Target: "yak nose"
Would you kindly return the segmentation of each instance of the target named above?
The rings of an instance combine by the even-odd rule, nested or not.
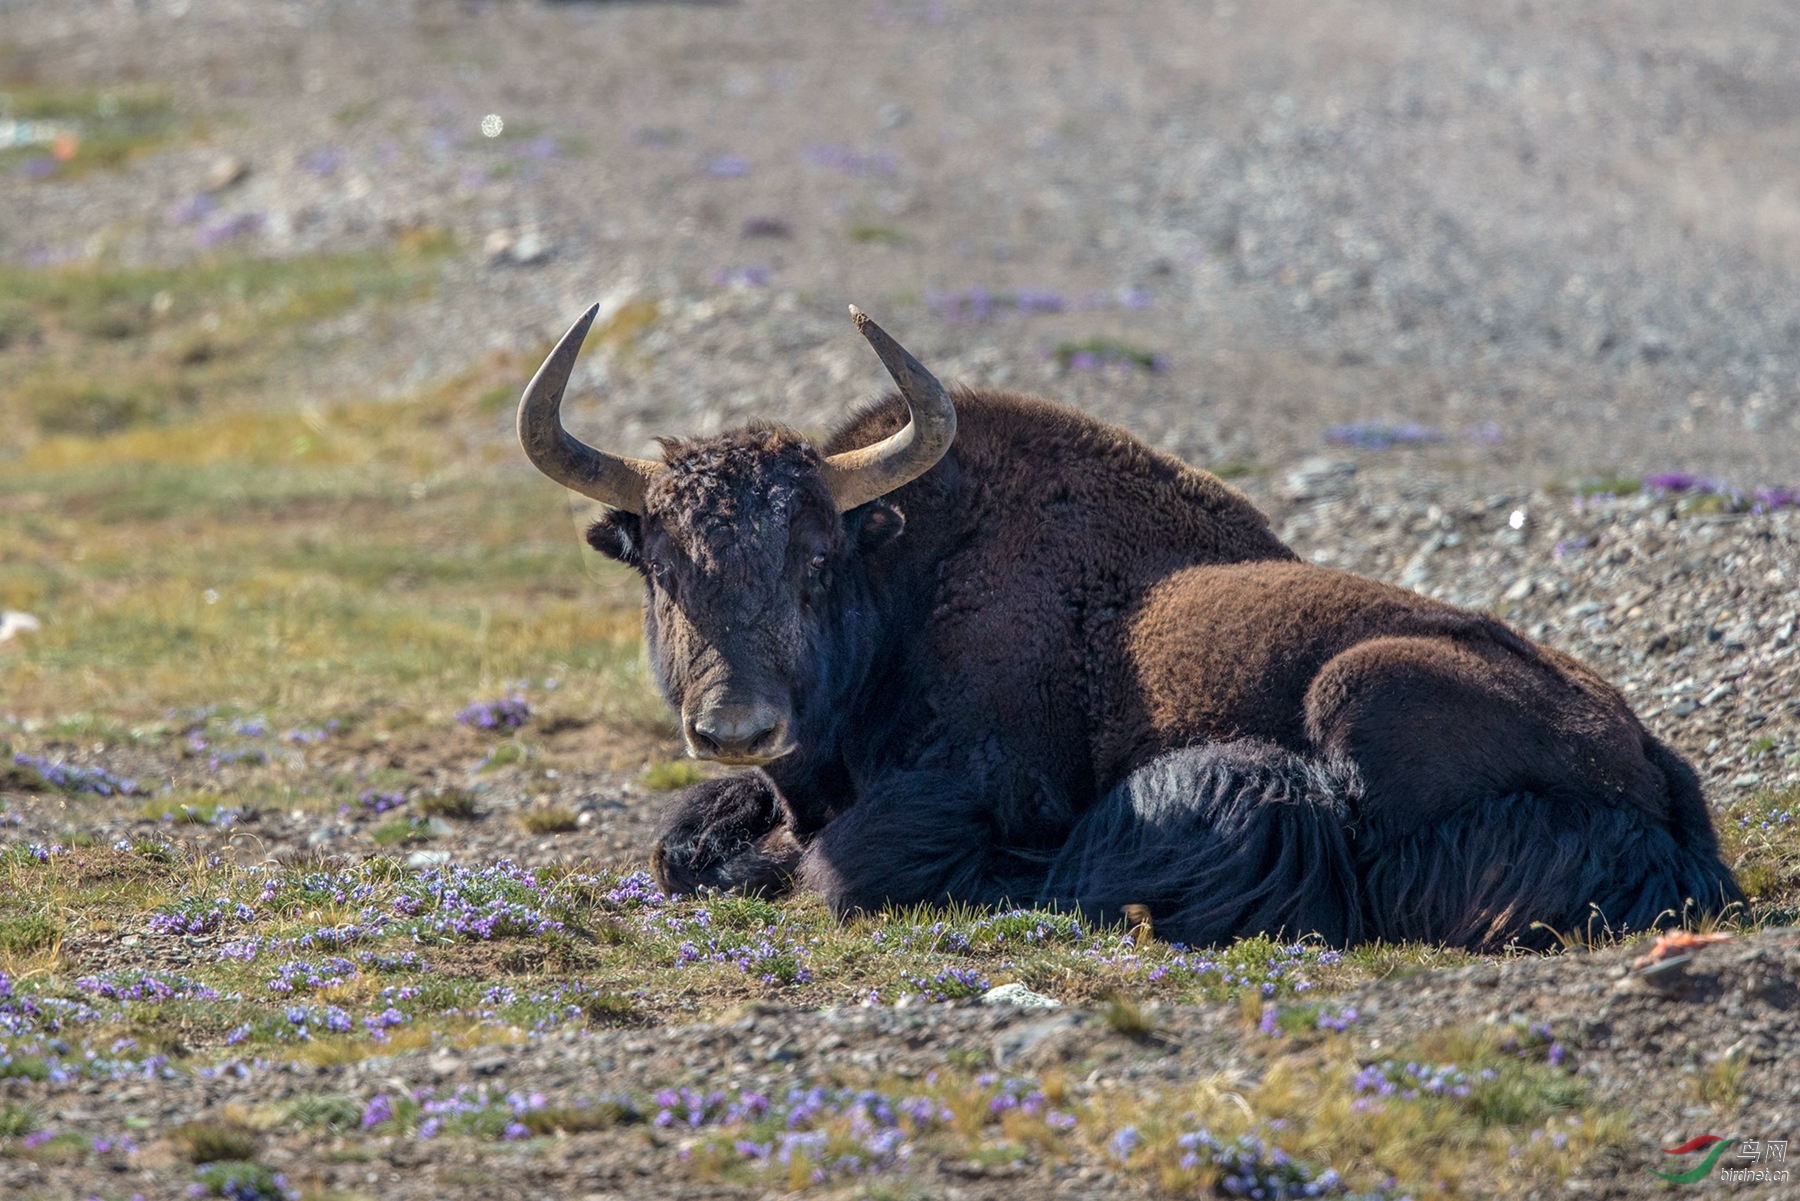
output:
[[[772,705],[758,703],[746,705],[721,705],[710,708],[688,722],[689,743],[697,757],[718,759],[726,762],[759,763],[774,759],[788,752],[786,715]]]

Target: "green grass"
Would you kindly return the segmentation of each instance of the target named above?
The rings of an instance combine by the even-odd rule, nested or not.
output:
[[[1715,816],[1723,858],[1752,902],[1752,914],[1770,924],[1790,924],[1800,913],[1800,795],[1800,787],[1761,790],[1748,797],[1725,804]]]
[[[396,819],[378,826],[371,831],[371,837],[377,846],[387,848],[427,842],[435,837],[426,819],[414,817]]]
[[[0,1104],[0,1139],[10,1139],[19,1138],[32,1133],[41,1128],[41,1121],[35,1109],[30,1105],[9,1101]]]
[[[1154,352],[1110,338],[1096,337],[1077,342],[1073,341],[1060,342],[1054,349],[1053,354],[1056,362],[1065,369],[1085,361],[1091,361],[1101,365],[1122,364],[1148,371],[1160,370],[1161,358]]]
[[[639,780],[644,786],[655,791],[672,791],[688,787],[706,778],[703,770],[697,763],[686,760],[671,760],[654,764],[645,770]]]
[[[258,1148],[258,1139],[253,1132],[238,1126],[218,1122],[194,1121],[177,1126],[170,1133],[171,1138],[191,1163],[204,1164],[225,1161],[246,1161],[254,1159]]]
[[[860,244],[871,244],[895,246],[905,245],[906,239],[901,231],[889,226],[871,223],[856,223],[848,227],[846,235],[850,241]]]
[[[358,306],[374,309],[415,298],[431,288],[450,243],[443,235],[424,230],[387,248],[358,254],[278,259],[220,256],[173,267],[122,268],[102,262],[50,270],[0,265],[0,413],[52,441],[45,465],[67,466],[80,452],[54,450],[56,438],[100,436],[145,425],[165,425],[204,413],[248,409],[296,356],[319,351],[318,323]],[[302,422],[291,422],[282,430],[285,449],[305,454],[304,442],[319,436]],[[229,458],[241,459],[244,447],[236,446]]]
[[[579,826],[578,814],[566,807],[554,805],[526,810],[519,817],[520,824],[527,832],[538,835],[561,833],[575,831]]]
[[[71,179],[94,169],[116,169],[181,134],[183,124],[167,94],[151,89],[62,88],[0,83],[0,117],[45,124],[63,136],[54,144],[18,146],[0,152],[0,171],[10,171],[29,160],[47,160],[48,172],[38,176],[46,181]]]
[[[1609,476],[1581,481],[1573,490],[1582,497],[1606,496],[1622,497],[1635,495],[1642,490],[1642,481],[1639,477]]]
[[[413,805],[420,815],[427,818],[436,817],[468,821],[478,815],[474,795],[459,789],[451,789],[423,796]]]

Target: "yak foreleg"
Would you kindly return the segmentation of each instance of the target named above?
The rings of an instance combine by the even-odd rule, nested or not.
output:
[[[802,885],[821,894],[840,915],[892,906],[951,901],[994,905],[1009,900],[1029,901],[1042,878],[1044,856],[1004,848],[995,842],[996,815],[992,801],[967,782],[936,771],[898,773],[869,787],[856,804],[827,825],[808,843],[797,874]]]
[[[778,895],[789,890],[802,850],[786,827],[774,788],[758,773],[708,780],[683,791],[675,800],[659,824],[651,859],[652,871],[661,889],[672,895],[693,893],[705,887],[750,894]]]

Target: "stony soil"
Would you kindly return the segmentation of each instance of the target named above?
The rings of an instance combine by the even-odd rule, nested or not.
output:
[[[749,1089],[777,1097],[796,1084],[879,1079],[916,1081],[970,1055],[1013,1073],[1066,1073],[1076,1097],[1181,1087],[1209,1078],[1240,1089],[1255,1084],[1282,1038],[1259,1034],[1237,1006],[1151,1007],[1147,1034],[1124,1034],[1090,1013],[968,1003],[800,1011],[762,1004],[678,1029],[585,1031],[527,1048],[493,1047],[368,1059],[349,1067],[231,1063],[209,1075],[69,1088],[6,1082],[5,1095],[39,1101],[61,1129],[116,1138],[122,1116],[148,1120],[161,1130],[200,1118],[236,1119],[309,1094],[352,1098],[359,1109],[377,1095],[483,1085],[496,1094],[538,1090],[553,1107],[603,1087],[644,1096],[669,1087]],[[1642,1164],[1718,1120],[1716,1109],[1695,1103],[1694,1079],[1729,1054],[1746,1059],[1734,1129],[1781,1137],[1800,1111],[1800,1032],[1795,1016],[1800,935],[1790,930],[1702,946],[1648,973],[1621,950],[1464,968],[1371,984],[1335,998],[1358,1015],[1345,1033],[1375,1061],[1382,1047],[1449,1023],[1543,1022],[1568,1041],[1571,1069],[1607,1100],[1638,1115],[1632,1146],[1589,1165],[1563,1183],[1563,1193],[1599,1197],[1644,1196],[1657,1190]],[[262,1137],[259,1158],[307,1185],[391,1197],[534,1197],[756,1197],[758,1188],[694,1181],[679,1169],[680,1148],[698,1137],[631,1126],[563,1136],[526,1154],[500,1146],[449,1148],[405,1136],[365,1137],[279,1131]],[[1141,1192],[1099,1157],[1079,1156],[1068,1162],[985,1165],[956,1159],[912,1164],[909,1195],[967,1199],[1043,1195],[1095,1199]],[[117,1158],[117,1180],[148,1196],[175,1195],[187,1177],[175,1148],[164,1139]],[[73,1197],[107,1180],[106,1170],[0,1160],[0,1185]]]
[[[798,4],[676,5],[0,1],[0,36],[12,73],[54,83],[146,81],[172,90],[205,136],[69,184],[0,176],[0,257],[17,262],[172,261],[203,253],[202,231],[176,214],[227,157],[248,168],[209,220],[256,214],[241,248],[288,255],[378,245],[410,226],[447,227],[465,248],[434,296],[371,327],[354,316],[326,331],[274,400],[308,392],[396,394],[493,350],[538,346],[592,299],[658,301],[660,317],[641,339],[584,365],[577,428],[635,452],[656,432],[706,432],[756,413],[822,429],[875,388],[878,370],[840,314],[855,299],[951,381],[1025,388],[1085,406],[1200,464],[1229,465],[1302,555],[1492,611],[1595,664],[1632,696],[1650,726],[1696,760],[1717,803],[1795,780],[1800,563],[1795,513],[1684,512],[1685,493],[1583,500],[1557,483],[1679,469],[1746,488],[1800,479],[1800,291],[1799,20],[1789,5],[1557,7],[1479,4],[961,4],[889,1],[829,12]],[[416,1055],[337,1069],[275,1068],[106,1089],[8,1082],[70,1129],[116,1130],[125,1114],[170,1121],[311,1090],[347,1093],[474,1078],[544,1090],[654,1087],[727,1075],[772,1086],[818,1072],[921,1074],[968,1047],[1032,1067],[1064,1063],[1093,1091],[1258,1067],[1236,1008],[1159,1010],[1157,1040],[1127,1040],[1090,1016],[935,1007],[723,1015],[714,1024],[614,1031],[478,1056]],[[1628,973],[1624,951],[1528,960],[1372,986],[1356,994],[1359,1039],[1514,1012],[1580,1029],[1579,1072],[1637,1114],[1641,1154],[1568,1184],[1596,1196],[1647,1194],[1650,1150],[1712,1126],[1778,1138],[1800,1117],[1792,935],[1706,947],[1659,983]],[[285,752],[276,767],[321,774],[386,761],[443,787],[475,789],[479,818],[454,822],[421,853],[530,862],[642,859],[658,803],[629,765],[674,749],[647,736],[576,728],[547,734],[534,766],[476,773],[489,744],[466,731],[384,743],[360,734]],[[575,1135],[530,1158],[395,1144],[333,1164],[343,1144],[272,1135],[264,1159],[327,1186],[392,1196],[732,1195],[670,1173],[670,1154],[631,1130]],[[378,816],[265,813],[238,827],[176,827],[179,838],[249,859],[369,855]],[[921,1196],[1115,1195],[1125,1187],[1097,1160],[998,1178],[952,1162],[924,1168]],[[145,833],[134,804],[16,797],[7,839],[49,841]],[[178,1192],[172,1158],[153,1144],[116,1172],[0,1162],[7,1189]],[[1751,1057],[1741,1109],[1696,1107],[1687,1075],[1735,1046]],[[1082,370],[1051,355],[1058,342],[1103,336],[1163,356],[1165,370]],[[1320,445],[1328,429],[1351,421],[1427,424],[1434,440],[1384,450]],[[157,781],[199,781],[202,764],[170,752],[106,766]],[[580,814],[575,831],[530,836],[515,818],[553,803]],[[115,964],[121,948],[70,945],[82,968]],[[478,129],[489,112],[523,133],[490,141]],[[227,791],[252,769],[203,774]],[[57,745],[70,763],[95,759],[89,746]]]

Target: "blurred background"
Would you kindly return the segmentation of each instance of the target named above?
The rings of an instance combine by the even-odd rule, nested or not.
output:
[[[0,0],[0,605],[39,620],[0,661],[1,700],[14,711],[145,714],[227,698],[318,713],[368,704],[444,709],[519,676],[596,678],[589,710],[638,712],[632,582],[581,561],[566,500],[525,465],[510,432],[515,396],[548,343],[591,301],[604,306],[572,395],[572,427],[625,453],[645,453],[653,434],[704,433],[757,414],[822,432],[883,382],[844,311],[860,304],[950,382],[1018,387],[1084,406],[1282,506],[1297,464],[1402,474],[1446,493],[1635,484],[1645,473],[1694,472],[1745,490],[1800,481],[1800,16],[1790,4],[1613,3],[876,0],[683,4],[464,0]]]

